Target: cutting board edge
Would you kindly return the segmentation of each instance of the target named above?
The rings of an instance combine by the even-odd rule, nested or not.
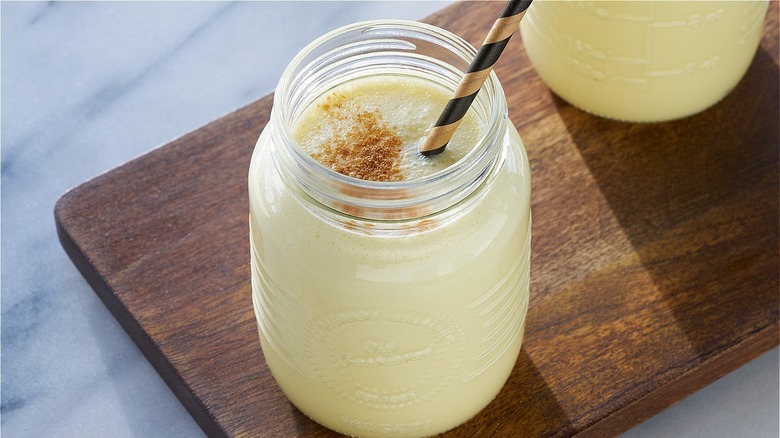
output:
[[[70,190],[57,200],[54,210],[55,223],[58,239],[65,252],[80,273],[104,305],[114,317],[126,333],[188,412],[207,436],[211,437],[220,438],[229,436],[226,432],[209,413],[208,409],[196,395],[193,391],[188,388],[183,379],[143,328],[123,304],[108,283],[98,272],[73,239],[61,219],[62,214],[69,208],[70,201],[79,195],[80,188],[92,182],[92,180]]]
[[[617,436],[642,423],[714,382],[780,345],[780,321],[776,321],[745,336],[739,342],[731,344],[706,359],[696,367],[691,368],[680,376],[628,403],[580,431],[575,437],[592,437]]]

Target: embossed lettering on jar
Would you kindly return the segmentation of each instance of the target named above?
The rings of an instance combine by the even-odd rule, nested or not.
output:
[[[498,79],[492,73],[470,110],[474,129],[462,136],[463,148],[454,143],[448,165],[430,168],[395,181],[368,181],[346,176],[318,162],[303,149],[294,135],[306,118],[306,111],[320,104],[328,93],[367,86],[400,90],[417,87],[434,95],[449,96],[476,51],[456,35],[428,25],[403,21],[377,21],[354,24],[325,35],[308,46],[290,63],[277,88],[271,118],[256,144],[249,171],[250,228],[253,299],[263,352],[272,374],[290,401],[310,418],[334,430],[353,436],[432,436],[466,422],[495,398],[513,369],[521,345],[528,302],[530,242],[530,172],[522,141],[507,115],[506,101]],[[384,120],[393,129],[416,123],[431,126],[438,115],[421,110],[402,113],[401,120]],[[396,99],[400,106],[411,99]]]

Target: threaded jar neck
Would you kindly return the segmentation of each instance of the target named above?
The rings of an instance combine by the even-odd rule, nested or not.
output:
[[[292,129],[302,112],[318,98],[333,88],[348,81],[378,75],[412,76],[433,81],[453,91],[476,53],[476,49],[460,37],[439,28],[418,22],[398,20],[379,20],[357,23],[332,31],[309,44],[291,62],[283,74],[276,89],[271,117],[272,134],[277,167],[281,175],[297,186],[315,208],[323,208],[330,217],[345,216],[361,220],[388,223],[423,219],[452,209],[474,194],[500,165],[503,154],[503,136],[506,130],[507,108],[504,93],[495,74],[491,73],[471,106],[485,127],[477,143],[462,159],[441,171],[416,179],[388,182],[362,180],[343,175],[323,165],[310,156],[294,139]]]

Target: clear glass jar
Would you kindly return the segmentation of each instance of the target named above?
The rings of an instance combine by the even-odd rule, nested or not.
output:
[[[456,35],[429,25],[404,21],[374,21],[354,24],[332,32],[311,43],[289,65],[277,86],[270,121],[259,137],[248,173],[253,301],[264,355],[272,374],[290,401],[309,417],[331,429],[354,436],[430,436],[460,425],[485,407],[499,392],[514,366],[521,345],[528,302],[531,223],[529,165],[521,139],[507,117],[506,99],[496,76],[492,73],[472,106],[486,127],[479,141],[464,158],[442,171],[419,179],[396,182],[371,182],[341,175],[313,160],[295,141],[290,131],[298,116],[314,99],[340,83],[365,77],[410,75],[431,80],[453,90],[476,50]]]
[[[533,3],[519,27],[529,59],[540,76],[552,91],[573,105],[592,113],[614,119],[641,122],[664,121],[688,116],[704,110],[720,101],[736,86],[747,70],[759,45],[769,0],[703,1],[662,1],[634,0],[624,1],[538,0]]]

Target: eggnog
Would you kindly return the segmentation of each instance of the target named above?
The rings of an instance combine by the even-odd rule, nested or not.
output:
[[[757,49],[768,4],[766,0],[720,1],[654,1],[646,0],[620,1],[538,0],[533,3],[520,25],[523,42],[533,66],[550,89],[573,105],[593,113],[615,119],[634,121],[659,121],[679,118],[699,112],[718,102],[734,88],[745,73]]]
[[[446,168],[463,158],[479,140],[485,128],[473,111],[467,113],[444,152],[435,158],[425,157],[417,151],[452,94],[449,90],[430,81],[404,76],[383,75],[346,83],[322,97],[306,109],[293,128],[293,134],[301,147],[317,160],[344,174],[364,179],[379,181],[415,180]],[[377,164],[368,162],[381,156],[384,160]]]
[[[529,297],[530,217],[530,173],[520,136],[506,117],[506,103],[496,78],[491,78],[446,150],[436,157],[422,157],[416,150],[453,91],[432,73],[413,73],[395,58],[387,65],[369,63],[363,72],[345,69],[345,78],[318,88],[317,96],[298,95],[302,108],[277,108],[290,100],[296,84],[304,82],[316,62],[300,62],[302,73],[291,66],[292,86],[281,80],[271,120],[257,142],[249,170],[250,232],[253,300],[264,357],[280,389],[299,410],[320,424],[350,436],[417,437],[435,435],[465,422],[491,402],[508,379],[521,346]],[[412,22],[383,22],[384,35],[374,22],[367,24],[383,49],[400,29],[427,42],[445,31]],[[357,25],[354,38],[367,34]]]

